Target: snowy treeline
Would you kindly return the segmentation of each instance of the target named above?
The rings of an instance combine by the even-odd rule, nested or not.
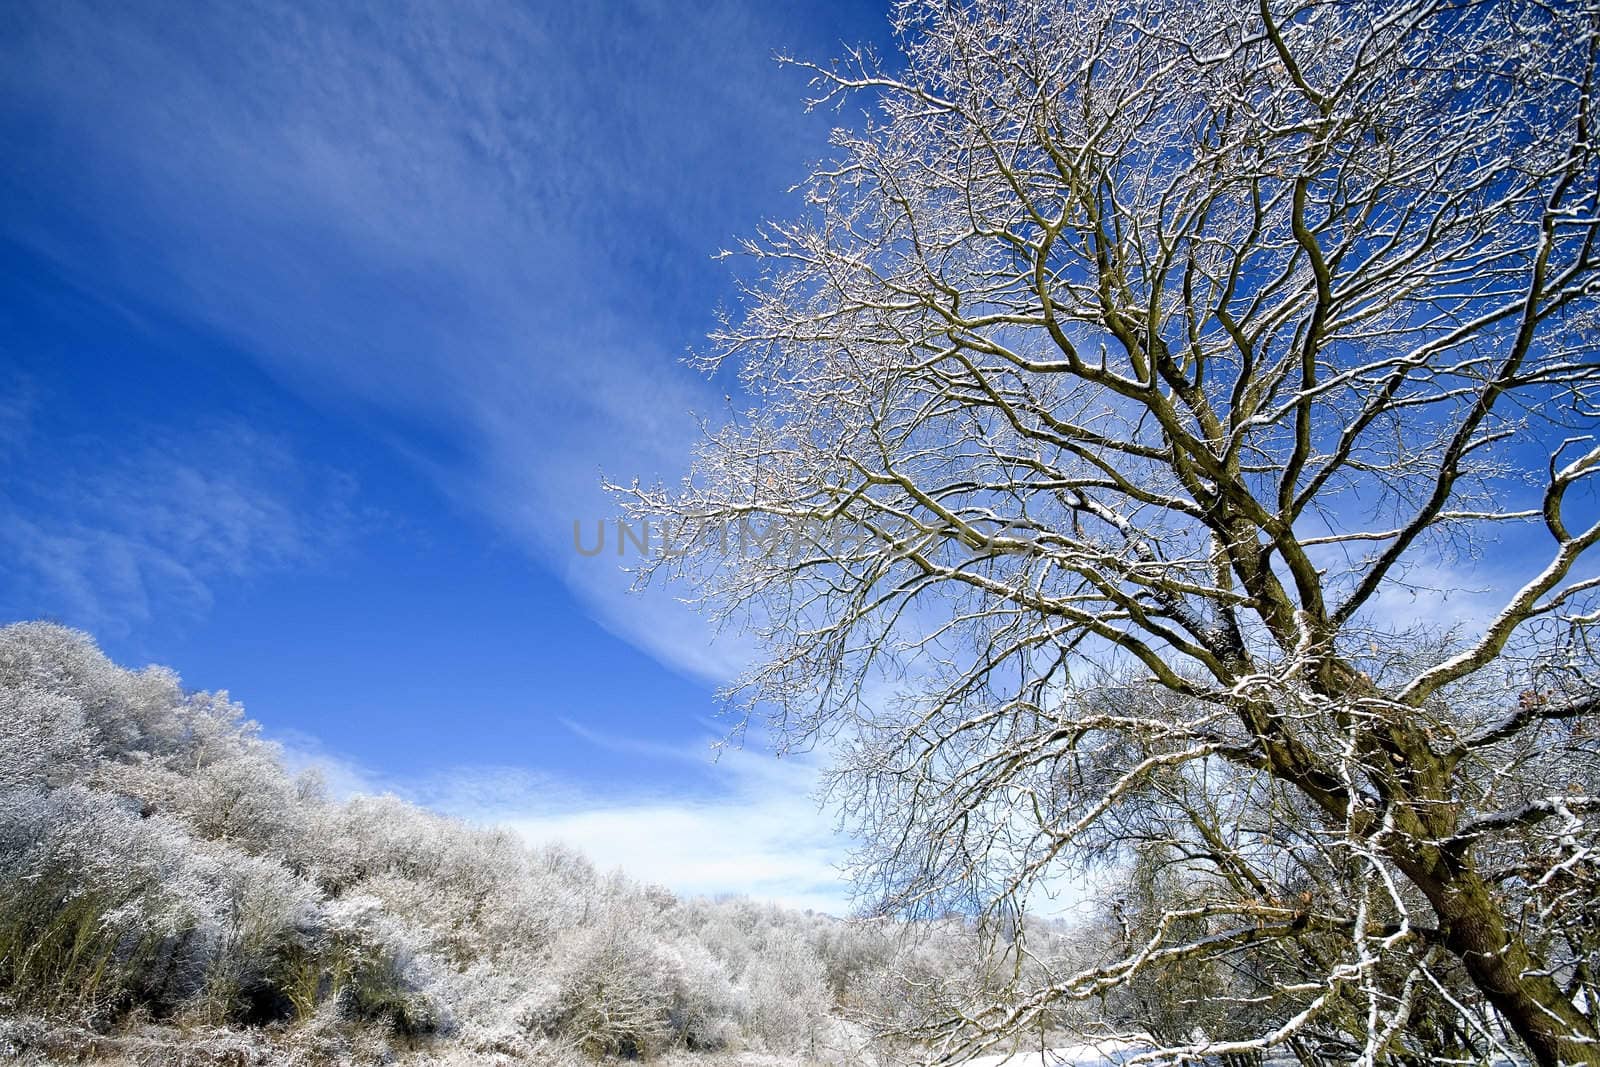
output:
[[[742,900],[681,900],[664,890],[597,872],[582,856],[561,847],[531,848],[509,833],[473,828],[387,796],[332,800],[314,773],[293,777],[227,694],[186,692],[169,669],[120,669],[79,632],[30,622],[0,631],[0,1015],[107,1029],[147,1023],[261,1029],[310,1062],[381,1056],[387,1047],[456,1048],[470,1059],[647,1056],[668,1050],[756,1050],[833,1063],[858,1056],[866,1029],[843,1020],[896,1017],[982,983],[984,938],[960,920],[923,926],[914,939],[897,923],[850,923]]]

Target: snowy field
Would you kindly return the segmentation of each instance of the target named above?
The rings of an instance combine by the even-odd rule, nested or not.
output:
[[[1088,1043],[1058,1046],[1047,1050],[1021,1051],[1009,1054],[1002,1053],[983,1056],[967,1061],[964,1067],[1084,1067],[1102,1067],[1118,1063],[1138,1050],[1138,1046],[1122,1041],[1109,1040],[1101,1043]]]

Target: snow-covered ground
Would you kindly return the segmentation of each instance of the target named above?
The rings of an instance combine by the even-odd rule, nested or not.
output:
[[[1138,1050],[1139,1046],[1126,1041],[1108,1040],[1103,1042],[1057,1046],[1043,1051],[1037,1049],[1007,1054],[993,1054],[966,1061],[963,1067],[1085,1067],[1102,1067],[1119,1063],[1122,1059]]]

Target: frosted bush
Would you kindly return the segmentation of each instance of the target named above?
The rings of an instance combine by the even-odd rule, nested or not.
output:
[[[8,739],[0,749],[0,789],[52,786],[69,782],[83,773],[91,752],[91,745],[81,705],[70,697],[33,690],[2,688],[0,692],[0,733]]]
[[[575,1062],[594,1056],[652,1056],[671,1048],[735,1051],[753,1046],[815,1054],[827,1037],[818,1021],[832,1009],[820,946],[846,971],[854,965],[846,926],[746,902],[680,900],[668,891],[599,875],[581,854],[562,846],[532,849],[507,832],[472,828],[388,796],[331,801],[315,776],[290,777],[271,746],[225,694],[185,693],[171,671],[126,671],[109,662],[84,635],[56,626],[26,623],[0,633],[0,1004],[54,1019],[139,1027],[180,1021],[192,1036],[243,1025],[272,1043],[249,1045],[255,1063],[379,1062],[412,1042],[469,1051],[456,1062]]]
[[[651,926],[650,913],[638,900],[621,895],[614,884],[609,895],[598,903],[591,922],[567,934],[557,943],[553,970],[557,992],[539,1022],[547,1032],[560,1035],[588,1055],[647,1056],[667,1045],[671,1036],[668,983]]]
[[[714,1050],[736,1045],[741,1039],[741,1021],[750,1014],[750,999],[733,981],[725,965],[700,942],[680,937],[661,944],[658,953],[665,985],[669,1024],[680,1042],[690,1049]]]
[[[830,999],[821,961],[802,934],[793,930],[772,930],[746,972],[745,983],[750,995],[750,1011],[746,1026],[772,1051],[814,1053],[821,1036],[821,1023],[828,1014]]]
[[[0,628],[0,689],[46,691],[78,702],[97,744],[112,755],[138,748],[156,750],[170,746],[182,737],[182,728],[173,712],[184,701],[175,673],[155,666],[132,672],[113,665],[83,633],[47,623],[21,623]]]

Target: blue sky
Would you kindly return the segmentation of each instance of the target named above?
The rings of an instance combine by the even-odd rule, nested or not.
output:
[[[813,768],[747,751],[710,763],[706,744],[723,729],[712,692],[742,660],[738,636],[718,638],[668,595],[630,596],[614,555],[587,560],[572,551],[572,521],[610,514],[598,476],[650,479],[680,472],[698,411],[715,417],[733,383],[704,380],[679,362],[733,295],[730,268],[711,255],[762,220],[800,209],[789,190],[845,115],[803,113],[804,77],[771,61],[775,50],[826,59],[844,42],[888,44],[881,2],[674,4],[119,5],[55,1],[9,4],[0,35],[0,617],[54,619],[89,630],[119,662],[172,664],[194,688],[228,688],[298,762],[320,760],[344,788],[389,788],[470,817],[505,821],[688,891],[742,891],[831,908],[843,906],[830,819],[807,796]]]

